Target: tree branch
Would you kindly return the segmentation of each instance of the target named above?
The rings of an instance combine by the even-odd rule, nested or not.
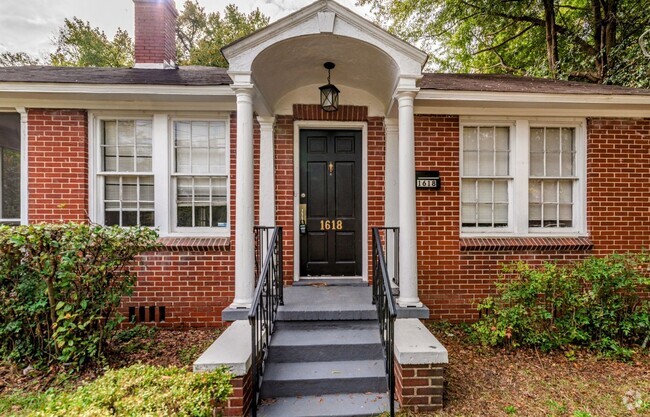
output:
[[[473,55],[477,55],[485,52],[492,51],[521,36],[522,36],[535,26],[531,24],[527,27],[518,33],[510,37],[496,45],[491,46],[486,48],[484,48],[472,54]]]

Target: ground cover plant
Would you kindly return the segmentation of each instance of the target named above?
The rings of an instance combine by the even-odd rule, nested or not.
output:
[[[0,416],[13,416],[106,415],[106,404],[112,404],[116,416],[145,415],[167,416],[180,415],[212,415],[212,404],[221,399],[230,388],[226,374],[219,370],[213,377],[208,375],[195,378],[191,372],[193,362],[216,338],[221,331],[213,329],[161,330],[150,327],[137,326],[118,331],[106,348],[106,368],[87,367],[77,374],[53,374],[47,370],[32,369],[27,372],[13,364],[0,362]],[[200,407],[195,407],[197,398],[202,398]],[[134,401],[136,392],[140,401]]]
[[[538,267],[521,262],[506,266],[497,286],[497,294],[480,302],[479,309],[486,314],[472,326],[474,336],[485,345],[515,347],[522,346],[539,348],[545,351],[572,346],[583,346],[605,355],[609,355],[621,358],[630,358],[635,349],[647,347],[650,337],[650,255],[644,253],[614,254],[603,257],[591,257],[577,263],[561,266],[550,262]]]
[[[136,277],[128,268],[137,254],[154,249],[157,241],[157,233],[149,228],[102,227],[93,225],[69,223],[52,225],[40,224],[14,227],[0,226],[0,358],[19,364],[37,367],[62,366],[70,370],[79,369],[89,362],[103,358],[103,350],[123,319],[116,311],[122,297],[132,293]]]

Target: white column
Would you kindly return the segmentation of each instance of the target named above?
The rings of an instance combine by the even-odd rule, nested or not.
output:
[[[253,122],[253,97],[254,93],[253,85],[233,86],[236,92],[237,100],[236,182],[236,193],[235,251],[235,299],[230,307],[237,308],[250,307],[254,291],[254,267],[255,263],[254,242],[254,179]]]
[[[259,196],[259,222],[261,226],[275,226],[275,181],[274,158],[274,140],[273,133],[274,117],[262,117],[258,116],[257,119],[260,126],[260,141]]]
[[[417,245],[415,174],[414,112],[414,98],[417,92],[412,90],[405,91],[398,91],[397,96],[399,108],[399,143],[398,147],[399,159],[399,179],[398,183],[399,189],[399,208],[400,246],[399,258],[400,266],[400,294],[398,300],[398,304],[403,307],[422,307],[418,294]]]
[[[399,131],[397,119],[386,119],[384,123],[385,133],[385,225],[389,227],[399,226],[399,186],[398,182],[399,176],[399,142],[398,137]]]

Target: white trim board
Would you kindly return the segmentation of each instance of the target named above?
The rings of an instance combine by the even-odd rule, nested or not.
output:
[[[299,150],[301,129],[314,129],[335,130],[339,129],[348,130],[361,130],[362,152],[362,231],[364,235],[362,242],[362,256],[363,260],[362,271],[362,280],[368,282],[368,260],[369,248],[367,236],[368,226],[368,131],[367,122],[314,121],[295,121],[293,126],[294,130],[294,188],[293,192],[294,202],[294,237],[294,281],[301,281],[300,272],[300,250],[299,245],[300,239],[298,223],[299,219],[299,201],[300,159]],[[360,278],[358,277],[343,277],[346,278]]]

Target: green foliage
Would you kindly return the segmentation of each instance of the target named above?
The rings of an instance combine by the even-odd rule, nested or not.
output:
[[[156,246],[157,234],[153,229],[107,227],[70,223],[56,225],[0,226],[0,357],[19,363],[42,365],[61,363],[77,369],[89,361],[101,358],[106,341],[110,339],[123,318],[115,312],[123,296],[131,294],[136,278],[127,267],[137,254],[151,250]]]
[[[39,60],[36,58],[24,52],[4,52],[0,54],[0,67],[20,66],[35,65],[39,64]]]
[[[247,14],[239,11],[236,5],[232,4],[227,5],[223,13],[216,12],[212,13],[206,13],[203,7],[199,6],[197,0],[186,0],[183,10],[178,19],[177,34],[180,63],[184,65],[195,65],[227,67],[227,62],[221,53],[221,49],[234,41],[268,25],[270,19],[257,9]]]
[[[650,25],[650,16],[647,12],[647,3],[634,0],[606,0],[595,2],[587,0],[541,0],[519,1],[465,0],[359,0],[358,3],[371,5],[377,22],[386,26],[392,32],[430,52],[431,64],[440,70],[454,72],[505,73],[618,84],[636,87],[648,87],[650,82],[650,59],[644,56],[638,42],[641,35]]]
[[[633,254],[614,254],[603,257],[591,257],[573,265],[559,266],[550,262],[538,268],[522,262],[504,267],[504,273],[497,285],[497,295],[483,300],[477,308],[489,313],[472,326],[474,334],[483,344],[494,346],[529,346],[549,350],[572,345],[581,345],[605,354],[620,357],[629,357],[633,352],[630,347],[643,341],[650,332],[650,302],[640,296],[650,291],[650,257],[645,253]]]
[[[130,367],[107,371],[103,376],[73,392],[51,392],[39,395],[38,400],[30,404],[18,403],[23,408],[18,416],[41,417],[90,416],[96,417],[111,416],[178,416],[207,417],[212,416],[214,406],[228,397],[232,391],[230,382],[231,374],[223,369],[205,373],[194,373],[173,367],[159,367],[140,365],[134,365]]]
[[[109,40],[105,33],[98,28],[92,27],[89,22],[74,17],[70,19],[65,19],[64,24],[60,29],[55,41],[56,51],[49,56],[51,64],[57,66],[100,67],[129,67],[133,65],[133,43],[128,33],[120,28],[113,38]]]

